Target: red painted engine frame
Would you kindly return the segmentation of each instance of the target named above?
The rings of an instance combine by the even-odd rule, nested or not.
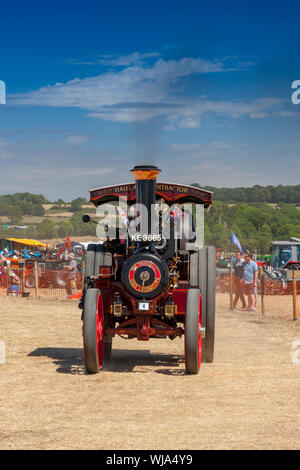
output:
[[[182,336],[184,333],[184,327],[178,327],[177,322],[184,323],[184,317],[186,309],[186,303],[188,288],[184,288],[172,289],[173,299],[174,303],[177,307],[177,312],[175,316],[176,322],[176,327],[172,326],[166,321],[156,318],[155,311],[157,306],[161,315],[163,312],[167,297],[171,293],[170,287],[157,297],[146,301],[150,303],[150,310],[146,312],[139,310],[137,305],[141,300],[135,298],[128,293],[121,282],[113,280],[108,281],[96,280],[94,286],[100,290],[105,308],[105,314],[108,318],[112,314],[110,309],[113,304],[115,294],[119,294],[123,304],[126,308],[125,322],[123,321],[116,327],[105,326],[104,335],[128,335],[128,337],[136,338],[139,340],[148,340],[152,337],[170,337]]]

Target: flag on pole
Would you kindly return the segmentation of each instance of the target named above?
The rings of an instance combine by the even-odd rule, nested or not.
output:
[[[119,213],[121,219],[124,225],[128,225],[129,223],[129,221],[126,215],[124,210],[120,207],[118,205],[117,209]]]
[[[239,250],[243,255],[243,250],[239,241],[235,234],[232,231],[231,234],[231,243],[235,244]]]
[[[169,219],[175,219],[177,217],[183,217],[183,212],[180,207],[179,205],[175,205],[173,208],[173,209],[170,214]]]

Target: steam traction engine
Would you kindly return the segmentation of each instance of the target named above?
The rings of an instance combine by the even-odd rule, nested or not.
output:
[[[197,230],[194,226],[193,210],[186,214],[181,206],[188,202],[194,210],[197,203],[209,207],[212,202],[212,193],[195,187],[155,182],[160,170],[153,166],[136,166],[132,171],[135,178],[135,184],[119,185],[97,189],[90,192],[90,200],[97,207],[106,203],[115,204],[119,200],[126,199],[129,207],[135,204],[135,213],[127,218],[125,211],[119,212],[125,221],[125,228],[116,228],[115,235],[111,236],[109,223],[105,225],[106,235],[106,242],[88,245],[86,262],[86,274],[83,292],[78,308],[82,308],[84,357],[86,372],[97,373],[102,369],[103,360],[110,359],[113,336],[120,335],[129,339],[134,338],[143,341],[153,338],[174,338],[184,336],[186,373],[191,374],[198,374],[201,362],[212,362],[214,349],[215,299],[216,260],[214,247],[201,247],[195,243]],[[169,226],[168,236],[164,230],[162,202],[166,208],[172,207],[168,219]],[[128,223],[137,221],[145,223],[138,224],[136,233],[130,233]],[[151,206],[156,208],[156,220],[151,213]],[[83,216],[85,222],[91,221],[88,216]],[[145,208],[149,210],[144,212],[138,208]],[[140,227],[148,227],[144,231]]]

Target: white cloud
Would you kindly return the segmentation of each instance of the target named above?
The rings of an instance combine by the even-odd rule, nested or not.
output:
[[[213,142],[206,144],[197,143],[177,144],[172,144],[171,151],[176,154],[188,159],[193,158],[191,159],[204,158],[221,157],[225,155],[233,155],[240,151],[240,145],[233,146],[233,145],[227,142]]]
[[[181,82],[182,78],[195,74],[219,73],[241,69],[243,64],[229,67],[225,65],[226,58],[214,61],[198,58],[187,57],[177,60],[171,60],[167,61],[159,58],[151,65],[145,65],[143,61],[150,58],[156,59],[159,54],[154,52],[146,54],[136,52],[130,55],[121,57],[107,56],[102,56],[102,62],[108,65],[126,68],[108,71],[92,78],[75,79],[66,83],[60,83],[43,87],[38,90],[22,94],[10,95],[9,100],[10,104],[47,106],[52,107],[75,107],[88,111],[88,116],[108,121],[121,122],[144,122],[156,117],[163,116],[166,120],[166,129],[183,128],[195,128],[201,126],[201,117],[207,113],[213,113],[219,116],[233,119],[245,116],[256,118],[267,117],[277,112],[277,117],[285,117],[281,113],[284,100],[268,97],[250,102],[236,101],[218,101],[210,100],[200,92],[198,97],[188,98],[184,96]],[[81,143],[73,141],[70,135],[71,141],[66,143]]]
[[[52,86],[46,86],[34,91],[23,94],[10,95],[10,104],[38,105],[45,106],[64,107],[68,106],[97,111],[101,110],[105,111],[105,107],[128,105],[132,104],[137,105],[166,106],[171,105],[179,107],[182,102],[171,94],[177,91],[174,87],[181,77],[188,76],[194,73],[200,74],[225,71],[221,64],[202,59],[184,58],[177,61],[173,60],[167,61],[158,59],[152,67],[132,66],[119,71],[110,71],[95,77],[83,79],[75,79],[66,83],[58,83]]]
[[[177,121],[177,126],[180,128],[196,128],[200,127],[200,121],[199,117],[194,115],[195,116],[188,116],[181,118],[180,117]]]
[[[125,66],[127,67],[131,65],[140,65],[144,64],[146,59],[156,58],[160,56],[160,53],[156,52],[146,53],[142,53],[137,52],[124,56],[108,55],[104,55],[100,56],[101,58],[97,60],[97,63],[113,67],[120,67]]]
[[[293,111],[288,111],[288,110],[286,111],[282,110],[284,111],[280,111],[277,113],[276,114],[277,117],[298,117],[298,119],[300,115],[298,111],[298,113]]]
[[[232,148],[232,145],[226,142],[212,142],[212,146],[216,149],[220,150]]]
[[[243,62],[240,62],[237,64],[237,68],[246,68],[255,66],[255,63],[251,61],[247,61]]]
[[[143,65],[150,59],[156,58],[160,56],[160,53],[156,52],[144,53],[135,52],[128,55],[116,55],[108,54],[100,55],[100,58],[93,61],[86,61],[75,59],[68,59],[62,62],[65,63],[69,63],[75,65],[101,65],[113,68],[116,67],[128,67],[132,65]]]
[[[89,137],[85,135],[71,135],[67,137],[65,137],[67,138],[63,141],[68,144],[75,145],[81,144],[89,140]]]
[[[30,173],[24,174],[24,178],[32,179],[39,178],[45,179],[60,178],[66,179],[67,178],[81,177],[92,176],[105,176],[115,171],[115,169],[111,168],[104,168],[100,169],[94,168],[89,168],[83,167],[85,168],[72,168],[74,169],[65,168],[65,170],[60,169],[44,168],[31,168]]]

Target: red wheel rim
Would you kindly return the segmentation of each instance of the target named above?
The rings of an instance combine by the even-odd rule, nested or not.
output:
[[[102,369],[104,352],[104,317],[103,302],[101,294],[98,297],[97,305],[96,324],[96,346],[97,350],[98,358],[99,369]]]
[[[201,364],[202,348],[202,339],[200,329],[202,325],[202,296],[201,293],[199,298],[198,315],[198,368],[200,369]]]

